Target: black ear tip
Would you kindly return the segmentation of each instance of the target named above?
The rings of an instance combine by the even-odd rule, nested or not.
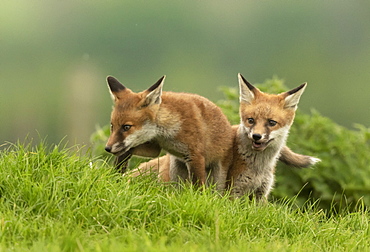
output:
[[[304,83],[297,87],[287,92],[290,96],[291,95],[306,87],[307,86],[307,82]]]
[[[159,86],[164,80],[166,76],[165,75],[163,76],[154,84],[149,88],[148,89],[149,93],[150,92],[154,90],[159,87]]]
[[[250,90],[252,90],[256,88],[250,83],[246,80],[242,74],[238,73],[238,75],[244,83],[244,85],[245,83]]]
[[[106,78],[108,83],[117,82],[119,81],[114,77],[112,76],[107,76],[107,78]]]
[[[158,81],[160,84],[166,77],[166,75],[163,75]]]
[[[121,90],[124,90],[125,88],[116,78],[112,76],[108,76],[107,78],[107,82],[112,92],[117,92]]]

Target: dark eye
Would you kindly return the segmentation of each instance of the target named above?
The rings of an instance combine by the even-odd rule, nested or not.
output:
[[[124,132],[129,130],[131,127],[131,125],[122,125],[122,129]]]
[[[271,127],[275,126],[277,123],[276,121],[272,120],[268,120],[268,125]]]
[[[252,118],[248,118],[247,121],[249,124],[254,124],[254,119]]]
[[[110,130],[112,133],[113,129],[113,124],[111,122],[110,126]]]

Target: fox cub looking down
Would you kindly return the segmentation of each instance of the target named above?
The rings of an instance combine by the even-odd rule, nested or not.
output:
[[[198,95],[185,93],[162,92],[165,75],[145,91],[136,93],[125,87],[114,77],[107,78],[109,88],[114,101],[114,106],[111,116],[111,134],[106,145],[105,150],[117,156],[126,156],[134,151],[136,147],[145,145],[147,142],[151,142],[160,149],[162,148],[169,153],[169,175],[174,182],[185,174],[190,177],[192,182],[202,185],[206,184],[206,179],[209,178],[217,183],[219,190],[224,188],[232,153],[233,135],[230,123],[219,107],[207,99]]]
[[[255,196],[257,200],[266,199],[270,192],[274,181],[274,170],[278,159],[288,165],[296,167],[308,167],[320,161],[320,159],[295,153],[293,152],[285,145],[289,130],[292,124],[299,99],[307,84],[304,84],[290,91],[277,95],[263,93],[258,89],[245,80],[243,76],[238,74],[240,93],[240,112],[241,124],[232,126],[233,134],[233,159],[228,173],[227,186],[231,191],[232,197],[239,197],[243,195]],[[157,172],[160,179],[166,182],[171,180],[169,173],[170,161],[170,157],[167,155],[142,164],[132,172],[130,176],[137,176],[144,173],[151,172]]]

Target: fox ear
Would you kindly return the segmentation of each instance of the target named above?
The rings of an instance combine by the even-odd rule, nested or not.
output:
[[[239,86],[240,92],[240,96],[239,98],[240,102],[251,103],[255,97],[255,93],[258,89],[251,84],[239,73],[238,76]]]
[[[291,90],[283,94],[286,96],[285,99],[285,108],[297,109],[297,106],[299,102],[301,96],[305,89],[307,85],[307,83],[304,83],[298,87]]]
[[[113,100],[114,100],[118,99],[117,93],[119,93],[121,91],[126,89],[126,87],[121,84],[117,79],[111,76],[108,76],[107,79],[107,83]]]
[[[144,107],[155,104],[159,104],[161,103],[161,99],[163,84],[166,76],[162,76],[158,81],[145,91],[148,92],[148,93],[144,99],[144,102],[142,106]]]

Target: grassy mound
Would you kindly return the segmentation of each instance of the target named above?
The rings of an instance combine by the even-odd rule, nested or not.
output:
[[[302,208],[297,208],[294,201],[282,201],[260,205],[245,199],[230,201],[227,196],[221,196],[210,188],[203,191],[197,190],[189,184],[177,186],[162,184],[150,177],[140,177],[130,181],[114,172],[103,160],[95,159],[77,148],[69,149],[59,146],[48,147],[42,144],[35,147],[15,144],[2,151],[0,157],[0,250],[55,251],[219,251],[238,251],[242,250],[257,251],[265,250],[282,251],[315,251],[319,250],[332,251],[363,250],[370,246],[369,213],[363,207],[355,212],[344,212],[340,215],[331,215],[324,211],[317,209],[315,205],[306,205]]]

